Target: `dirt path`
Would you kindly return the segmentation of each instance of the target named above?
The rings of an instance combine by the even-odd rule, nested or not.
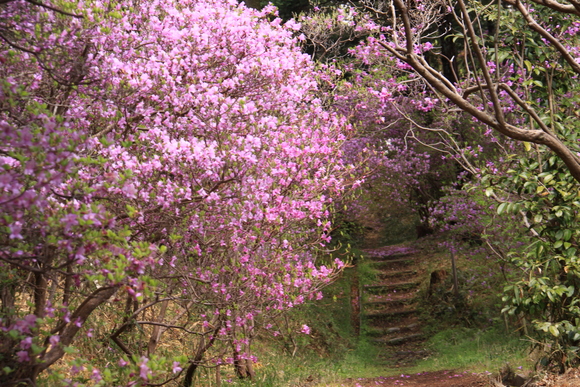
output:
[[[391,387],[409,386],[422,387],[485,387],[489,386],[489,381],[487,377],[481,375],[468,373],[469,372],[457,373],[450,371],[438,371],[436,372],[429,372],[407,375],[404,374],[397,376],[357,379],[348,379],[340,386],[351,387],[368,387],[372,386]]]
[[[356,379],[347,379],[338,386],[351,387],[398,387],[402,386],[417,387],[479,387],[504,386],[512,386],[514,382],[505,382],[506,384],[493,383],[489,376],[474,374],[467,372],[458,373],[451,371],[439,371],[435,372],[428,372],[409,375],[403,375],[387,377]],[[564,374],[560,375],[549,374],[544,375],[530,385],[530,387],[580,387],[580,368],[570,369]],[[518,383],[514,385],[522,385]]]

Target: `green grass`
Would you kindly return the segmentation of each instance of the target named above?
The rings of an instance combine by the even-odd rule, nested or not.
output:
[[[367,378],[443,370],[467,371],[481,373],[496,373],[508,364],[514,369],[530,370],[533,365],[527,355],[528,343],[518,336],[506,333],[500,328],[484,330],[461,328],[454,328],[438,333],[426,343],[432,354],[427,359],[419,361],[415,366],[404,368],[387,368],[378,358],[380,351],[373,343],[363,340],[359,341],[354,348],[346,350],[341,356],[327,357],[316,356],[312,353],[299,355],[292,357],[286,354],[274,353],[260,355],[260,361],[256,369],[257,376],[255,382],[239,381],[234,377],[233,371],[229,372],[231,381],[227,385],[244,387],[255,386],[273,387],[286,386],[298,386],[307,380],[315,382],[317,386],[340,386],[341,382],[348,378]],[[229,377],[224,373],[224,381]]]
[[[297,386],[301,385],[306,381],[313,381],[319,386],[339,385],[342,380],[349,378],[370,378],[385,375],[386,368],[377,361],[378,349],[373,344],[361,340],[354,348],[345,350],[341,356],[324,357],[318,356],[311,352],[293,356],[276,351],[258,353],[259,363],[255,365],[256,377],[253,382],[236,379],[233,369],[225,367],[222,371],[222,384],[230,386],[248,387],[253,386],[268,387]],[[201,372],[197,380],[200,385],[209,386],[215,385],[215,370]]]
[[[499,328],[493,328],[485,330],[458,327],[440,332],[433,336],[427,343],[427,348],[433,353],[428,358],[419,362],[408,372],[417,371],[431,371],[447,369],[454,370],[468,370],[472,372],[496,372],[507,364],[516,369],[520,368],[529,369],[534,366],[528,355],[529,349],[529,342],[524,338],[515,334],[510,334]]]

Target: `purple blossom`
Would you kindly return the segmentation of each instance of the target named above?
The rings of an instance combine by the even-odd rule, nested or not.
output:
[[[21,363],[30,361],[30,359],[28,351],[20,351],[16,352],[17,357],[17,361]]]

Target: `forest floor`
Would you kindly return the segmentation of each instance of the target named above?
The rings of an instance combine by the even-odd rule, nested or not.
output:
[[[564,374],[560,375],[552,374],[546,374],[531,380],[524,379],[514,380],[510,382],[504,380],[496,375],[473,373],[466,371],[461,372],[449,370],[445,370],[426,372],[422,372],[414,374],[403,374],[370,378],[350,378],[332,385],[332,387],[398,387],[402,386],[415,387],[510,387],[514,386],[529,387],[580,387],[580,368],[574,368],[569,370]],[[393,370],[390,369],[385,372],[391,375]]]
[[[495,378],[482,374],[469,373],[469,372],[440,371],[419,373],[411,375],[404,375],[372,378],[348,379],[336,386],[353,387],[374,387],[378,386],[385,387],[397,387],[401,386],[418,387],[503,387],[519,385],[519,386],[538,387],[580,387],[580,369],[576,368],[568,370],[565,374],[561,375],[548,374],[543,376],[539,381],[526,383],[523,381],[516,384],[508,383],[504,384]]]

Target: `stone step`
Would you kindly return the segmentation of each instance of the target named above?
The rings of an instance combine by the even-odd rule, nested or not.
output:
[[[392,311],[396,311],[408,309],[414,309],[415,303],[413,299],[405,300],[401,299],[399,300],[386,301],[380,302],[376,302],[365,304],[363,308],[365,314],[370,315],[381,313],[387,313]]]
[[[377,303],[369,305],[365,305],[363,308],[363,315],[368,316],[383,315],[387,318],[392,314],[398,316],[412,315],[413,313],[407,311],[412,311],[416,310],[416,304],[412,299],[408,302],[398,302],[396,301],[392,303]]]
[[[392,301],[399,301],[406,302],[411,301],[415,299],[419,290],[420,289],[406,289],[404,290],[395,290],[381,294],[375,294],[365,293],[365,295],[363,303],[368,303],[368,304],[385,302]]]
[[[369,293],[374,294],[383,294],[386,292],[396,291],[411,290],[417,288],[422,282],[410,281],[405,282],[387,283],[378,283],[364,286],[364,290]]]
[[[371,261],[370,263],[373,268],[377,270],[386,271],[395,271],[408,270],[415,262],[415,260],[410,258],[406,258],[404,259],[399,259],[384,261]]]
[[[411,247],[403,246],[384,246],[386,247],[371,249],[364,249],[363,252],[366,257],[371,258],[381,258],[398,257],[411,255],[419,253],[419,250]]]
[[[387,321],[415,314],[418,310],[409,308],[410,309],[404,309],[384,311],[380,312],[368,313],[364,313],[364,317],[367,319]]]
[[[369,331],[378,332],[378,331],[385,332],[386,329],[394,327],[398,327],[404,324],[402,321],[406,320],[407,318],[415,315],[414,310],[409,312],[400,312],[378,313],[374,313],[366,314],[362,316]]]
[[[362,303],[365,308],[375,308],[379,307],[396,308],[401,305],[408,305],[414,302],[414,300],[411,296],[406,298],[400,298],[384,300],[370,301],[366,301]]]
[[[403,253],[405,254],[384,255],[366,256],[366,258],[373,262],[384,262],[402,259],[414,259],[414,254],[410,253]]]
[[[366,332],[368,336],[375,337],[385,337],[389,336],[393,337],[400,334],[409,332],[418,333],[421,325],[417,322],[407,324],[403,324],[399,321],[394,325],[381,328],[373,327],[369,328]]]
[[[424,339],[423,333],[411,333],[413,334],[404,335],[393,337],[387,337],[374,339],[375,342],[382,343],[393,346],[400,345],[410,342],[417,341]]]
[[[369,338],[385,347],[394,347],[398,349],[386,350],[389,354],[395,351],[404,351],[408,349],[422,347],[420,341],[426,338],[422,332],[416,308],[417,295],[421,288],[422,281],[424,276],[417,267],[416,263],[421,257],[419,251],[405,246],[389,246],[381,248],[365,251],[366,260],[374,270],[376,279],[373,283],[362,287],[361,317],[364,322],[365,333]],[[410,361],[418,357],[413,350],[412,355],[401,355],[400,357]],[[393,359],[388,359],[390,365]],[[396,364],[400,363],[397,359]]]
[[[373,265],[374,268],[378,267],[387,266],[395,264],[406,263],[413,263],[415,262],[415,258],[411,257],[407,257],[405,258],[400,258],[384,260],[371,260],[369,263]]]
[[[386,271],[382,270],[376,274],[376,277],[380,279],[389,279],[393,278],[402,279],[406,279],[411,278],[417,276],[417,271],[415,270],[410,269],[408,270],[402,270]]]

